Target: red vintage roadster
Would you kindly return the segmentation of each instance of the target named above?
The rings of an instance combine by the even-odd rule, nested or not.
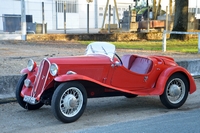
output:
[[[159,95],[162,103],[169,109],[178,108],[184,104],[188,96],[188,93],[192,93],[196,90],[196,86],[192,76],[187,70],[182,67],[178,66],[176,62],[172,58],[164,56],[142,56],[131,54],[133,55],[125,55],[120,58],[115,51],[115,46],[112,44],[104,42],[95,42],[88,45],[86,50],[86,54],[81,56],[59,57],[44,58],[38,67],[32,59],[29,59],[27,67],[20,71],[23,75],[19,81],[16,88],[16,97],[19,104],[24,108],[30,110],[34,110],[38,109],[44,105],[51,105],[52,111],[57,119],[65,123],[74,122],[83,114],[87,103],[87,98],[111,96],[122,96],[131,97],[151,95]]]

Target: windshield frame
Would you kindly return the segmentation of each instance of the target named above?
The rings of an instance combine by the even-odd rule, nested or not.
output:
[[[112,44],[107,42],[95,42],[91,43],[87,46],[85,55],[99,55],[99,54],[107,56],[108,56],[112,61],[115,54],[116,50],[115,52],[115,45]]]

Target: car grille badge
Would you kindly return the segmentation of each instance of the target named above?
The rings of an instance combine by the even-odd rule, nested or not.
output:
[[[43,74],[42,79],[42,80],[46,78],[45,77]]]

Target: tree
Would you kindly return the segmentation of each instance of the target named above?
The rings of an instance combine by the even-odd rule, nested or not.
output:
[[[172,31],[187,31],[188,23],[188,0],[175,0],[175,9],[174,24]],[[170,38],[173,39],[187,40],[188,38],[188,36],[183,34],[171,34]]]

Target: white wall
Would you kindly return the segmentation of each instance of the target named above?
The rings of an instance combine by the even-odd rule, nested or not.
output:
[[[63,28],[64,26],[63,22],[64,22],[63,14],[62,13],[58,14],[59,19],[57,24],[56,20],[55,1],[56,0],[25,0],[26,4],[26,14],[28,15],[32,15],[33,17],[33,22],[42,23],[42,2],[44,2],[45,12],[45,23],[47,23],[47,29],[49,30],[56,29],[56,25],[58,25],[58,28]],[[67,16],[67,28],[87,28],[87,4],[86,0],[79,0],[78,3],[79,3],[78,7],[78,13],[67,13],[66,18]],[[92,1],[94,2],[89,4],[90,10],[89,15],[89,27],[91,28],[95,28],[95,24],[97,24],[98,28],[101,28],[103,20],[103,16],[107,0],[94,0]],[[21,1],[11,0],[0,0],[1,4],[0,5],[0,16],[3,14],[21,14]],[[123,16],[123,12],[124,10],[128,10],[128,6],[130,5],[134,5],[135,3],[131,0],[116,0],[119,11],[119,18],[121,19]],[[200,0],[189,0],[189,7],[195,8],[196,6],[196,2],[200,9]],[[169,6],[168,0],[166,1],[162,0],[162,8],[165,9],[168,4]],[[0,18],[0,30],[3,30],[2,16]],[[111,23],[117,23],[117,15],[114,22],[112,16],[111,18]],[[114,0],[110,0],[111,7],[115,6],[114,5]],[[105,24],[106,23],[108,23],[108,16],[106,16]],[[95,1],[97,4],[97,9],[94,8],[96,8]],[[97,11],[96,13],[95,15],[95,11]]]
[[[45,23],[47,23],[47,29],[52,29],[53,27],[53,10],[52,8],[53,2],[52,0],[27,0],[26,3],[26,14],[28,15],[32,15],[33,19],[33,22],[40,23],[42,23],[42,1],[44,2],[44,11],[45,19]]]
[[[19,1],[7,0],[0,0],[0,4],[1,2],[0,7],[0,30],[3,30],[3,23],[2,19],[3,21],[2,15],[5,14],[21,14],[21,3]]]
[[[25,0],[26,15],[32,15],[33,19],[33,22],[42,23],[42,2],[44,2],[45,8],[45,21],[47,24],[47,29],[52,29],[53,25],[53,21],[56,21],[52,19],[53,17],[53,13],[52,6],[53,0]],[[0,5],[0,16],[2,16],[2,14],[16,14],[20,15],[21,13],[21,1],[11,0],[0,0],[1,4]],[[3,30],[3,26],[2,17],[0,17],[0,30]]]

